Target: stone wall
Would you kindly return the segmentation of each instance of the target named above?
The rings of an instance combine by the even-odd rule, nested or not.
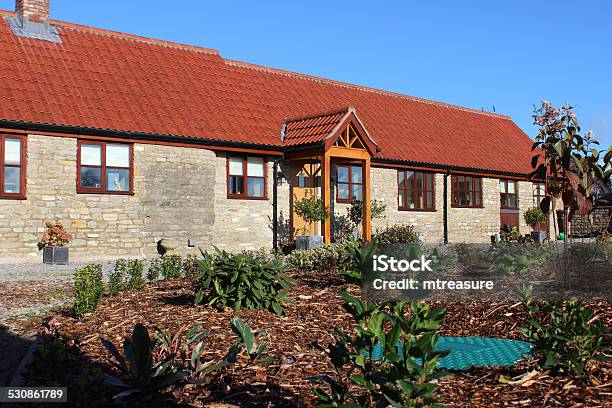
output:
[[[29,135],[27,146],[27,200],[0,200],[0,263],[41,262],[42,255],[36,246],[47,220],[60,220],[74,237],[70,247],[70,255],[72,260],[93,260],[117,257],[151,257],[157,255],[157,241],[163,237],[178,243],[177,253],[193,252],[197,249],[187,247],[187,239],[195,239],[198,246],[211,246],[214,221],[214,182],[215,178],[214,153],[203,149],[189,149],[138,143],[134,147],[134,195],[76,194],[76,163],[77,139],[34,135]]]
[[[222,249],[232,251],[249,250],[272,247],[273,237],[272,219],[273,215],[273,159],[269,158],[267,162],[267,200],[231,199],[227,197],[227,175],[226,168],[227,154],[219,151],[214,160],[216,169],[215,192],[215,204],[214,245]],[[278,211],[280,231],[279,239],[283,239],[289,229],[289,186],[285,181],[278,189]]]

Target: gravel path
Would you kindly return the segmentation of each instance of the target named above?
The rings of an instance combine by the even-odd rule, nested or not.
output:
[[[0,264],[0,281],[5,281],[58,280],[71,280],[75,270],[84,266],[92,262],[72,262],[68,265],[50,265],[41,263],[23,264]],[[114,268],[114,261],[99,261],[103,265],[104,279],[108,279],[108,273]]]

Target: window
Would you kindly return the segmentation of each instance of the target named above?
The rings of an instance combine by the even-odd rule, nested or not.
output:
[[[398,204],[399,210],[427,210],[431,211],[435,210],[434,191],[434,174],[430,173],[417,172],[413,171],[398,171]]]
[[[228,184],[228,198],[257,199],[266,199],[266,176],[267,172],[265,158],[249,156],[248,157],[236,156],[234,157],[228,157],[227,162]]]
[[[545,189],[545,184],[543,183],[534,183],[533,188],[533,206],[535,207],[539,207],[542,201],[546,196]]]
[[[469,208],[482,207],[482,179],[478,177],[458,175],[453,175],[451,180],[452,200],[452,207],[464,207]]]
[[[26,140],[24,136],[12,135],[0,135],[0,198],[25,199],[25,163],[26,159],[25,148]]]
[[[501,208],[518,209],[518,203],[517,182],[513,180],[500,180],[500,192]]]
[[[132,150],[132,145],[126,144],[99,142],[79,141],[78,145],[77,166],[77,191],[83,193],[131,194],[133,190],[132,173],[133,175]]]
[[[361,166],[339,165],[335,167],[337,171],[336,196],[336,202],[342,202],[349,203],[354,199],[362,201],[363,183],[363,174]]]

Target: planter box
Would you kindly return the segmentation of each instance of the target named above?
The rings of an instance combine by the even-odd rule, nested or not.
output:
[[[69,249],[66,247],[43,247],[43,263],[48,264],[52,264],[67,265],[69,258]]]
[[[531,236],[534,241],[542,243],[546,237],[546,231],[533,231],[532,233],[531,231]]]
[[[296,237],[296,250],[308,250],[323,244],[323,236],[312,235],[314,236],[300,236]]]

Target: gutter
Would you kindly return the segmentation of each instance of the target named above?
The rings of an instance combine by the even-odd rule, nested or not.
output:
[[[448,178],[450,171],[444,174],[443,192],[444,190],[443,205],[443,241],[446,246],[449,242],[448,235]]]
[[[9,129],[29,131],[33,133],[38,132],[51,132],[68,134],[76,136],[89,136],[112,137],[124,139],[130,139],[133,141],[154,141],[170,143],[182,143],[197,146],[217,147],[219,151],[224,147],[229,147],[259,150],[268,150],[270,154],[278,155],[282,155],[285,148],[281,146],[265,145],[253,143],[239,142],[234,142],[193,137],[165,134],[161,134],[93,128],[59,125],[44,124],[20,121],[13,121],[0,119],[0,127]]]

